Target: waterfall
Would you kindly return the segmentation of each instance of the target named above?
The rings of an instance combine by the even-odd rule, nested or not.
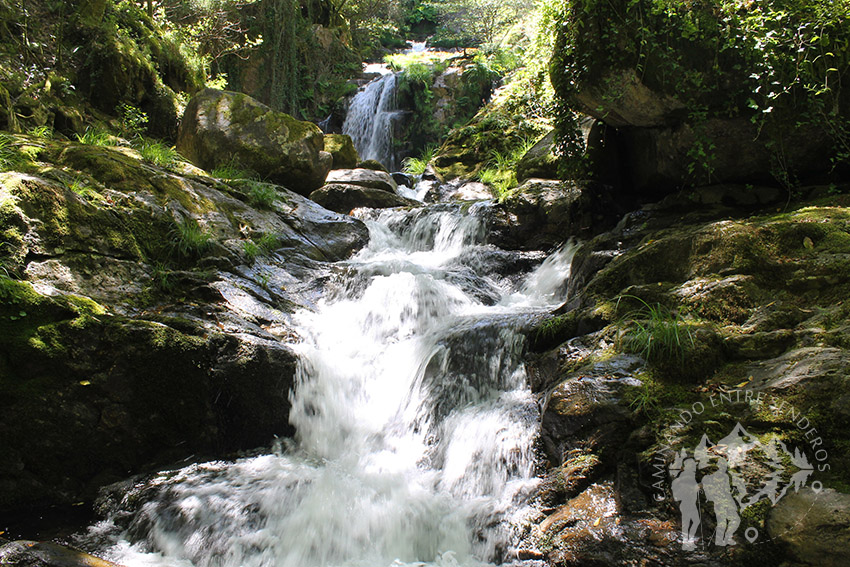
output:
[[[292,317],[301,339],[294,347],[300,356],[290,418],[297,431],[296,439],[279,444],[268,454],[227,462],[197,464],[129,485],[126,492],[113,497],[108,518],[89,529],[88,543],[97,542],[109,558],[130,567],[383,567],[407,565],[478,566],[516,558],[515,533],[535,485],[533,446],[539,423],[538,406],[529,388],[521,359],[523,339],[516,329],[560,302],[572,255],[570,246],[557,251],[521,281],[501,276],[511,255],[486,244],[480,207],[442,204],[413,210],[370,211],[363,214],[371,234],[370,245],[343,265],[314,310],[302,310]]]
[[[395,122],[404,114],[396,106],[396,94],[397,74],[387,73],[369,83],[358,92],[351,101],[343,126],[343,133],[351,137],[362,160],[374,159],[380,162],[392,172],[397,169],[393,145],[393,133]]]

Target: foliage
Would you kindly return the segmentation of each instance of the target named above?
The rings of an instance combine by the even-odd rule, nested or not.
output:
[[[278,197],[277,191],[273,185],[261,183],[252,183],[249,188],[248,199],[249,204],[258,208],[265,209],[272,209],[275,201]]]
[[[503,201],[517,185],[516,168],[521,159],[534,144],[534,139],[526,139],[506,153],[495,150],[491,151],[490,157],[484,168],[478,175],[479,180],[491,187],[494,195],[499,201]]]
[[[498,34],[510,25],[516,22],[529,7],[529,3],[515,0],[433,0],[431,4],[439,15],[442,26],[451,34],[459,38],[467,38],[476,44],[494,44]]]
[[[425,147],[420,154],[418,158],[410,157],[404,159],[402,163],[402,168],[404,172],[410,175],[422,175],[430,162],[432,161],[437,151],[437,146],[432,144]]]
[[[688,351],[694,347],[694,337],[689,325],[680,314],[674,312],[659,304],[651,305],[642,299],[631,296],[624,296],[619,299],[627,298],[637,300],[642,306],[639,310],[630,312],[626,335],[622,344],[624,350],[638,354],[651,364],[682,364]]]
[[[94,127],[89,127],[81,134],[77,134],[76,137],[79,142],[83,144],[98,146],[114,146],[118,144],[118,139],[113,136],[103,129]]]
[[[188,259],[195,259],[199,258],[212,249],[213,243],[211,234],[203,230],[194,219],[188,218],[176,224],[169,235],[172,250],[181,258]]]
[[[210,171],[210,175],[215,178],[231,180],[236,179],[257,179],[258,175],[252,171],[238,167],[237,163],[231,162],[220,166]]]
[[[157,166],[167,168],[175,164],[180,158],[178,152],[172,147],[160,141],[143,138],[138,141],[137,146],[139,152],[144,160]]]
[[[709,118],[739,116],[748,118],[760,131],[759,139],[776,158],[775,177],[785,183],[793,181],[784,159],[782,135],[790,127],[810,125],[829,134],[835,143],[834,164],[848,161],[850,142],[841,78],[850,58],[850,3],[846,0],[767,0],[760,2],[721,0],[714,2],[678,2],[671,0],[614,0],[604,3],[581,1],[563,4],[557,15],[559,32],[551,71],[558,94],[558,123],[563,154],[575,150],[574,110],[581,107],[576,95],[583,88],[605,78],[605,70],[633,70],[642,83],[654,91],[673,97],[685,106],[683,116],[694,128],[697,140],[689,156],[692,162],[688,168],[695,184],[711,181],[714,143],[701,128]],[[606,113],[605,107],[590,110],[598,114]]]
[[[256,259],[262,255],[267,255],[273,253],[280,245],[280,238],[277,234],[271,233],[264,233],[258,238],[253,238],[250,240],[243,241],[243,251],[249,263],[253,263]]]
[[[123,136],[129,139],[134,139],[140,137],[146,132],[147,128],[148,118],[147,114],[136,107],[127,103],[123,103],[117,108],[120,118],[120,130]]]

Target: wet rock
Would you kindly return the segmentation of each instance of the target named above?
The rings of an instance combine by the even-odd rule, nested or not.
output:
[[[831,489],[825,489],[818,493],[808,488],[786,495],[770,512],[767,523],[767,527],[770,537],[778,540],[787,546],[792,556],[802,564],[823,567],[837,567],[850,564],[850,495],[837,492]]]
[[[360,220],[333,212],[283,187],[244,180],[225,183],[194,173],[180,174],[144,163],[132,149],[78,145],[54,140],[44,142],[41,159],[70,174],[85,190],[77,193],[63,183],[65,177],[51,178],[12,172],[0,173],[0,216],[4,246],[0,247],[0,262],[21,281],[0,277],[0,425],[5,432],[5,457],[0,463],[0,513],[91,499],[98,486],[143,469],[172,463],[196,454],[210,458],[268,443],[273,435],[290,435],[288,393],[294,381],[296,355],[280,341],[293,339],[288,317],[295,308],[310,304],[316,292],[317,262],[345,258],[368,242],[368,230]],[[250,205],[252,192],[260,190],[272,200],[259,209]],[[251,258],[246,253],[249,244],[255,247]]]
[[[350,137],[343,134],[326,134],[324,137],[324,151],[330,153],[333,159],[332,164],[332,169],[345,169],[354,168],[359,160],[359,156]]]
[[[392,176],[385,172],[361,168],[355,169],[344,169],[334,170],[329,173],[326,180],[328,184],[340,184],[351,185],[381,190],[386,192],[395,193],[398,184],[393,180]]]
[[[2,545],[0,549],[0,564],[13,567],[121,567],[117,564],[69,547],[50,542],[38,542],[21,540]]]
[[[299,121],[284,113],[275,111],[244,94],[209,89],[205,89],[192,98],[186,108],[178,133],[177,148],[179,152],[197,166],[207,170],[232,163],[256,172],[265,178],[288,187],[301,194],[308,194],[322,185],[334,159],[324,149],[324,137],[320,129],[312,123]]]
[[[508,249],[545,249],[564,242],[572,236],[581,236],[604,227],[614,225],[620,214],[619,205],[613,200],[614,194],[610,187],[591,182],[570,183],[544,179],[529,179],[502,202],[494,206],[488,224],[491,234],[491,242]]]
[[[362,207],[375,208],[387,208],[409,206],[417,206],[421,204],[417,201],[406,198],[387,190],[342,183],[330,183],[310,194],[310,199],[330,210],[342,213],[347,213],[354,209]]]
[[[412,176],[405,173],[399,172],[395,172],[391,174],[394,183],[395,181],[398,186],[405,186],[411,188],[415,185],[415,178]]]

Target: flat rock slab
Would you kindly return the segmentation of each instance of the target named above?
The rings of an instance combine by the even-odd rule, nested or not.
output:
[[[395,193],[397,186],[391,175],[382,171],[360,168],[354,169],[339,169],[330,171],[326,180],[326,184],[344,184],[376,189],[388,192]]]
[[[372,208],[388,208],[421,205],[418,201],[405,198],[395,193],[380,189],[349,184],[333,183],[325,186],[311,193],[310,198],[320,205],[332,211],[340,213],[347,213],[354,209],[363,207]]]
[[[121,567],[117,564],[75,549],[52,543],[20,540],[0,546],[0,565],[18,567]]]

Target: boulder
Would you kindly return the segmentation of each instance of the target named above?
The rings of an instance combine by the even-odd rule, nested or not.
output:
[[[0,322],[0,427],[4,432],[4,457],[0,462],[0,516],[56,505],[67,505],[92,498],[99,486],[142,470],[173,463],[195,454],[215,458],[268,443],[274,435],[290,435],[288,392],[293,385],[297,357],[283,341],[293,336],[288,322],[292,310],[309,304],[320,285],[315,280],[314,262],[346,258],[368,241],[368,228],[359,220],[332,212],[287,189],[249,180],[222,182],[196,174],[183,175],[145,163],[135,150],[42,140],[38,159],[69,174],[58,179],[13,172],[0,172]],[[255,192],[270,192],[275,200],[261,209],[249,205]],[[32,144],[31,137],[10,137],[10,144]]]
[[[387,173],[389,172],[386,166],[385,166],[380,162],[374,159],[370,159],[361,161],[356,164],[356,168],[366,169],[370,170],[379,171]]]
[[[305,195],[322,186],[333,161],[332,155],[324,151],[324,136],[318,126],[309,122],[300,121],[284,113],[275,111],[244,94],[207,88],[193,97],[187,106],[178,133],[177,150],[195,165],[207,170],[233,163],[240,167],[252,170],[271,181],[284,185],[296,192]]]
[[[356,208],[364,207],[373,208],[387,208],[407,206],[419,206],[419,202],[403,197],[395,193],[376,188],[340,183],[333,183],[324,186],[310,194],[310,199],[330,210],[340,213],[347,213]]]
[[[561,243],[573,236],[583,236],[615,224],[625,204],[622,200],[616,200],[614,192],[610,187],[594,182],[562,182],[555,180],[533,178],[526,181],[503,201],[494,206],[488,221],[491,232],[490,241],[502,247],[510,249],[546,249]]]
[[[347,169],[354,168],[360,160],[356,149],[350,136],[342,134],[326,134],[324,137],[324,150],[331,154],[333,159],[332,166],[333,169]]]
[[[517,165],[516,170],[517,179],[520,183],[530,178],[534,178],[557,179],[557,159],[553,153],[553,149],[555,138],[555,131],[552,130],[532,146],[521,159]]]
[[[369,169],[358,168],[354,169],[339,169],[331,171],[328,175],[326,180],[328,184],[344,184],[376,189],[392,193],[397,190],[397,184],[391,175],[385,172]]]
[[[121,567],[117,564],[69,547],[50,542],[41,542],[20,540],[0,546],[0,564],[11,567]]]
[[[821,567],[838,567],[850,564],[850,495],[827,489],[816,492],[810,488],[786,495],[770,512],[767,522],[769,536],[785,544],[793,557],[801,563]]]

